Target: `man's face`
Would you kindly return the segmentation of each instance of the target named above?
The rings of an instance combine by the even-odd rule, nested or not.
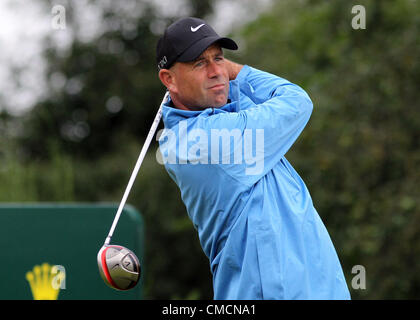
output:
[[[219,45],[215,44],[206,49],[197,59],[191,62],[178,62],[171,68],[174,76],[173,86],[170,91],[174,102],[179,104],[187,109],[194,110],[198,110],[212,107],[219,108],[227,103],[229,88],[229,80],[228,71],[225,64],[223,53]]]

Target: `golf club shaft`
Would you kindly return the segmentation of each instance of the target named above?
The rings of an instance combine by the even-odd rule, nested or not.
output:
[[[126,202],[127,199],[135,180],[150,144],[153,137],[156,131],[162,115],[162,106],[167,100],[169,96],[169,92],[167,91],[161,103],[152,125],[145,142],[142,148],[139,156],[125,191],[122,199],[119,206],[115,217],[108,235],[105,241],[104,245],[109,245],[114,231]]]

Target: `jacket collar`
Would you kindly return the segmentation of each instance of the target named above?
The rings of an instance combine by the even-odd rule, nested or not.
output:
[[[203,110],[195,111],[182,110],[177,108],[171,107],[172,103],[171,99],[164,104],[162,110],[162,118],[166,128],[171,128],[176,125],[180,121],[185,120],[189,118],[197,117],[200,115],[208,115],[220,113],[225,112],[238,112],[240,109],[240,95],[239,80],[231,80],[230,83],[228,101],[228,103],[223,106],[219,108],[207,108]]]

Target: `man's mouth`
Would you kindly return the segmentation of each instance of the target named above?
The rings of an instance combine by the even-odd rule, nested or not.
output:
[[[226,84],[217,84],[208,88],[210,89],[217,90],[224,89],[225,85]]]

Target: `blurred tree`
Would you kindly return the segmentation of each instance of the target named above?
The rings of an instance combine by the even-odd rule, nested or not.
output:
[[[54,38],[50,37],[46,39],[46,57],[48,61],[47,77],[51,94],[44,100],[37,103],[25,119],[25,133],[20,141],[31,156],[45,157],[48,153],[44,141],[58,140],[64,152],[87,159],[96,159],[109,152],[117,150],[123,141],[121,136],[128,134],[141,139],[146,136],[165,90],[157,77],[157,69],[155,59],[155,48],[159,34],[152,33],[158,25],[168,25],[179,17],[160,17],[154,6],[145,0],[137,4],[141,8],[140,15],[134,19],[117,8],[121,5],[101,7],[99,2],[95,2],[102,11],[102,25],[103,33],[96,39],[87,43],[76,36],[69,50],[64,54],[53,44]],[[202,1],[190,0],[191,15],[202,17],[210,13],[212,9],[211,1]],[[73,21],[73,31],[76,35],[81,32],[73,19],[75,7],[70,6],[66,11],[68,18],[67,26]]]

